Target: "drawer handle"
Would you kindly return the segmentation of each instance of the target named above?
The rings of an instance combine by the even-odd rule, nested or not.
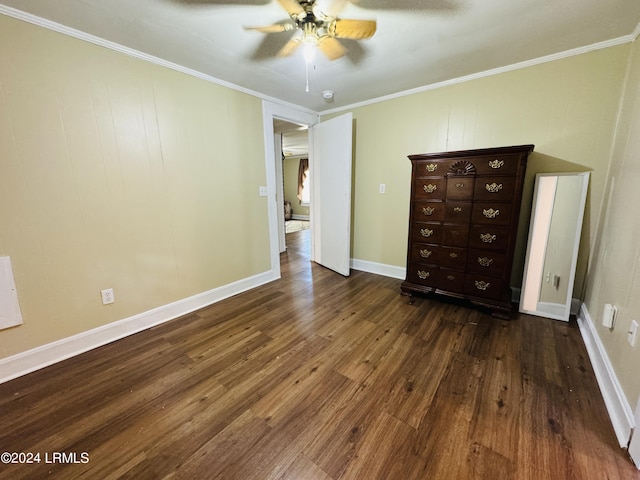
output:
[[[450,258],[454,259],[458,257],[458,254],[454,252],[452,252],[449,254]]]
[[[430,272],[425,271],[421,270],[420,269],[417,273],[419,278],[424,280],[430,276]]]
[[[484,267],[488,267],[493,263],[493,259],[486,257],[478,257],[478,259],[477,260],[480,265]]]
[[[434,231],[431,229],[420,229],[420,233],[423,237],[427,238],[433,235]]]
[[[447,279],[451,281],[455,280],[455,276],[453,275],[449,275],[448,274]]]
[[[422,210],[423,214],[427,216],[431,216],[435,211],[435,208],[431,207],[423,207]]]
[[[464,183],[456,183],[455,186],[460,189],[460,188],[464,188]]]
[[[487,234],[480,234],[480,236],[481,240],[485,243],[493,243],[497,238],[495,234],[485,233]]]
[[[452,209],[456,212],[462,212],[462,208],[460,207],[455,207]]]
[[[503,189],[503,184],[498,184],[494,182],[494,183],[485,185],[486,190],[491,193],[496,193]]]
[[[488,209],[483,209],[483,214],[486,218],[491,219],[496,218],[499,214],[500,213],[499,209],[495,210],[492,208]]]
[[[489,161],[489,166],[494,169],[498,169],[504,166],[504,161],[496,159],[495,160]]]
[[[419,249],[420,256],[423,258],[428,258],[432,255],[432,251],[425,249],[421,249],[420,251]]]
[[[435,172],[437,169],[438,165],[436,164],[431,163],[426,165],[426,170],[429,172]]]
[[[437,189],[437,185],[433,184],[425,184],[427,185],[423,185],[423,190],[426,191],[424,192],[429,194],[435,192]]]
[[[474,282],[477,289],[480,290],[485,291],[489,288],[491,284],[489,282],[481,281],[477,281],[477,280]]]

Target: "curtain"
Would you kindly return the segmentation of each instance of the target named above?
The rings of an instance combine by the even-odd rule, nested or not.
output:
[[[306,158],[300,160],[298,175],[298,189],[297,198],[302,202],[303,185],[308,173],[309,167],[309,162]]]

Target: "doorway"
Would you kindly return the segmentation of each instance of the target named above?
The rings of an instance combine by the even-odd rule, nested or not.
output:
[[[284,220],[282,168],[280,145],[275,139],[280,136],[274,133],[274,121],[285,121],[299,125],[312,126],[318,123],[318,115],[316,114],[263,100],[263,117],[265,148],[266,176],[268,195],[268,214],[271,274],[272,278],[280,278],[281,274],[280,263],[280,253],[284,240]],[[313,253],[310,258],[313,260]]]
[[[308,126],[274,117],[273,126],[275,137],[276,157],[280,157],[282,161],[281,169],[277,173],[277,177],[282,176],[282,194],[275,197],[283,200],[284,224],[278,228],[284,228],[284,232],[280,231],[280,253],[284,252],[288,246],[287,241],[291,234],[304,230],[310,230],[310,197],[309,144]]]
[[[350,232],[353,117],[350,112],[320,123],[318,114],[309,113],[263,100],[263,121],[265,136],[265,156],[267,184],[270,263],[271,267],[270,274],[273,279],[281,277],[280,262],[281,240],[284,222],[284,204],[282,188],[282,167],[279,136],[274,133],[274,118],[309,126],[308,140],[309,144],[309,163],[312,180],[310,222],[311,245],[310,260],[347,277],[350,273]]]

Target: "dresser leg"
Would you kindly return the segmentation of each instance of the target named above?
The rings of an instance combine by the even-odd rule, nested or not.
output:
[[[492,317],[507,320],[511,320],[511,311],[512,310],[504,308],[506,309],[493,309],[491,315]]]

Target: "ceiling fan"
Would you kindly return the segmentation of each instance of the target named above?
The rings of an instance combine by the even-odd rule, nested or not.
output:
[[[347,5],[348,0],[276,0],[286,10],[293,22],[287,22],[264,26],[255,26],[243,27],[247,30],[254,30],[269,34],[290,31],[299,30],[300,34],[288,41],[278,52],[278,56],[288,56],[294,53],[301,45],[305,45],[305,57],[312,53],[313,47],[317,47],[329,60],[335,60],[345,55],[347,50],[338,39],[360,40],[372,37],[376,30],[376,20],[368,20],[342,19],[336,15]]]

